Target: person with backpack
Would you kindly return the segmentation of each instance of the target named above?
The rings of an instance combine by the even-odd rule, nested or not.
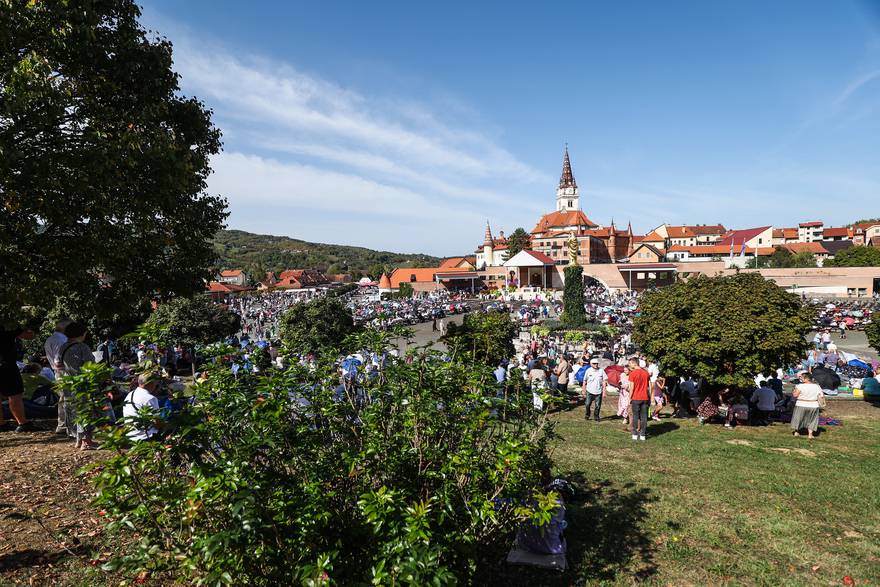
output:
[[[80,322],[71,322],[66,328],[64,333],[67,337],[67,342],[59,349],[57,366],[63,376],[71,376],[78,375],[85,364],[94,361],[94,356],[89,346],[85,342],[87,331],[86,325]],[[65,421],[67,425],[68,435],[75,439],[75,447],[84,451],[97,449],[98,445],[92,439],[92,432],[77,422],[77,411],[73,398],[68,390],[63,390],[64,397]]]

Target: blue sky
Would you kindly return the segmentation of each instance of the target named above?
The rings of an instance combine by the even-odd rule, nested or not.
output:
[[[531,229],[540,213],[552,210],[564,143],[568,143],[585,213],[599,224],[631,222],[642,233],[662,223],[723,223],[729,227],[784,226],[818,218],[834,224],[880,215],[880,2],[758,1],[576,2],[243,2],[145,0],[143,22],[172,40],[183,92],[207,102],[224,134],[224,152],[214,159],[210,190],[230,199],[230,227],[319,241],[443,255],[467,252],[481,241],[487,218],[496,230]]]

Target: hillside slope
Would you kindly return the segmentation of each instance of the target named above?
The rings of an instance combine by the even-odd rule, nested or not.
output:
[[[266,271],[278,271],[289,268],[314,268],[330,273],[370,274],[388,267],[428,267],[438,265],[440,258],[423,254],[407,254],[376,250],[360,247],[309,242],[282,236],[260,235],[238,230],[222,230],[215,237],[214,246],[218,256],[219,269],[240,268],[255,276],[262,275]]]

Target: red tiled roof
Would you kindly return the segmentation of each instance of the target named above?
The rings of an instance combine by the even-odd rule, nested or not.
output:
[[[469,263],[471,265],[475,265],[475,257],[471,256],[463,256],[461,257],[452,257],[442,260],[440,264],[439,263],[439,268],[455,268],[465,262]]]
[[[244,271],[240,270],[224,270],[220,272],[220,275],[224,277],[238,277],[242,275]]]
[[[573,226],[589,228],[599,226],[593,222],[580,210],[573,211],[557,211],[545,214],[539,220],[531,234],[548,232],[555,228],[561,228]]]
[[[880,222],[863,222],[854,225],[854,228],[861,230],[866,230],[874,226],[880,225]]]
[[[749,241],[772,227],[769,226],[755,228],[729,231],[717,244],[729,246],[732,242],[736,246],[741,246],[743,242]]]
[[[796,243],[789,243],[782,246],[793,253],[807,252],[820,255],[826,255],[830,253],[823,247],[821,243],[817,242],[805,242],[807,243],[798,242]]]
[[[470,270],[467,268],[446,268],[435,267],[431,268],[401,268],[395,269],[390,277],[390,282],[393,287],[397,287],[400,283],[404,282],[408,283],[413,282],[412,276],[415,276],[415,282],[429,282],[434,281],[435,274],[442,270],[443,273],[458,272],[465,272]]]
[[[812,221],[808,222],[800,223],[799,226],[800,228],[804,228],[819,227],[824,225],[825,224],[821,221]]]
[[[378,285],[379,289],[392,289],[390,278],[383,272],[380,277]]]
[[[545,254],[537,251],[526,250],[528,251],[523,251],[528,254],[537,260],[545,264],[554,265],[555,261],[551,258]]]
[[[679,252],[687,252],[691,255],[696,256],[715,256],[722,257],[729,256],[731,250],[730,243],[723,245],[705,245],[693,246],[673,245],[667,251],[668,253]],[[772,247],[758,247],[758,256],[770,255],[776,250]],[[734,247],[734,257],[740,254],[742,245],[741,242]],[[756,249],[752,247],[748,247],[745,254],[753,255]]]
[[[229,284],[213,281],[208,284],[206,291],[213,293],[235,293],[248,290],[250,288],[233,284]]]
[[[642,238],[643,241],[656,242],[661,242],[665,240],[664,237],[655,231],[651,231]]]
[[[830,227],[823,230],[823,237],[848,237],[850,228],[844,227]]]

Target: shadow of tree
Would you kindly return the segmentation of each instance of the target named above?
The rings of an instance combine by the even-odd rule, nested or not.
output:
[[[30,549],[22,549],[0,555],[0,572],[10,572],[20,569],[41,566],[52,565],[71,555],[63,550],[54,551]]]
[[[640,488],[631,483],[619,486],[608,480],[589,482],[579,472],[560,475],[580,489],[574,500],[566,504],[568,526],[565,532],[568,549],[568,570],[562,573],[537,568],[507,565],[503,559],[479,577],[479,583],[494,585],[525,586],[541,585],[556,586],[603,582],[612,582],[619,578],[633,582],[648,581],[656,572],[651,539],[640,525],[646,514],[646,505],[657,500],[647,488]]]

